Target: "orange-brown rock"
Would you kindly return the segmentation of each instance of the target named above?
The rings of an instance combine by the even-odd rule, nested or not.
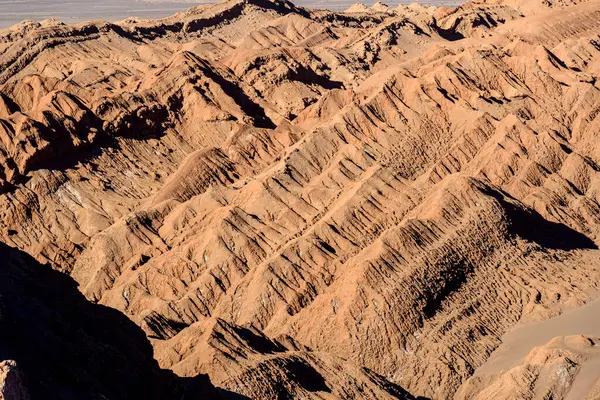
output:
[[[138,345],[124,350],[125,358],[142,365],[139,378],[118,367],[96,386],[118,398],[142,390],[165,392],[261,398],[528,398],[595,393],[594,388],[570,390],[578,373],[575,364],[594,359],[578,345],[597,342],[592,334],[577,331],[534,352],[511,370],[485,374],[486,362],[515,325],[557,317],[565,308],[580,306],[596,297],[600,275],[600,146],[598,141],[600,100],[600,3],[472,2],[455,8],[418,6],[354,6],[344,12],[303,9],[283,0],[228,0],[155,21],[131,18],[118,23],[93,22],[67,26],[56,21],[28,22],[0,32],[0,239],[29,261],[52,266],[50,282],[37,282],[31,270],[19,297],[36,299],[37,285],[60,293],[61,280],[75,279],[79,292],[67,291],[78,308],[111,312],[110,330],[125,324]],[[10,358],[24,373],[26,390],[34,397],[40,388],[27,384],[35,357],[25,351]],[[60,303],[51,312],[67,322],[65,330],[87,319]],[[111,386],[117,380],[154,382],[157,387]],[[0,299],[23,285],[22,278],[1,287]],[[65,360],[66,376],[89,367]],[[85,355],[104,342],[75,343]],[[54,327],[36,324],[35,335]],[[118,348],[129,339],[108,338]],[[16,267],[10,264],[0,274],[11,275]]]

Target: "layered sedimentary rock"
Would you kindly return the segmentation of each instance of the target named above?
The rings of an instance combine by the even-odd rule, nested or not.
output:
[[[109,308],[152,344],[151,373],[165,376],[159,390],[189,390],[185,380],[207,375],[223,396],[322,398],[470,398],[503,391],[507,380],[526,382],[534,374],[552,374],[554,366],[531,367],[486,378],[485,382],[468,380],[502,342],[502,335],[518,323],[548,318],[593,299],[600,275],[597,246],[600,223],[600,149],[597,138],[600,103],[600,1],[571,4],[467,3],[457,8],[356,6],[342,13],[303,9],[285,1],[247,0],[200,6],[163,20],[65,25],[56,21],[26,22],[0,33],[0,187],[0,240],[76,281],[87,308]],[[570,379],[548,383],[544,390],[558,398],[569,392]],[[30,374],[19,357],[5,357]],[[556,353],[561,363],[572,356]]]

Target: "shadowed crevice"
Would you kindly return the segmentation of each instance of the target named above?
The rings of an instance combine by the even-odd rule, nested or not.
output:
[[[161,369],[153,356],[153,350],[142,330],[119,311],[90,302],[77,290],[75,282],[71,278],[40,263],[25,253],[0,243],[0,257],[2,261],[0,268],[0,360],[15,360],[20,370],[27,389],[32,399],[181,399],[218,398],[219,395],[206,376],[202,375],[192,378],[179,378],[170,371]]]

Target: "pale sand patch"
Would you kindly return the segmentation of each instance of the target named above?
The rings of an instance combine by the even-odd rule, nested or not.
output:
[[[597,299],[583,306],[568,310],[556,317],[547,320],[521,325],[503,335],[502,339],[503,343],[480,368],[476,371],[475,375],[491,375],[513,367],[535,347],[542,345],[559,336],[580,335],[600,336],[600,299]]]
[[[600,378],[600,355],[597,354],[583,364],[580,371],[576,377],[572,385],[570,390],[564,400],[579,400],[585,398],[591,391],[594,385]]]

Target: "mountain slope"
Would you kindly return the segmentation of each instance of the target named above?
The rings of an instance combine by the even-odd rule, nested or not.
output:
[[[147,335],[159,365],[184,380],[207,374],[223,396],[322,398],[469,398],[487,393],[469,379],[501,344],[505,333],[520,323],[548,318],[595,298],[599,278],[600,168],[597,113],[600,102],[597,0],[532,12],[513,4],[468,3],[454,9],[427,7],[354,7],[342,13],[304,9],[287,2],[247,0],[200,6],[163,20],[63,25],[54,21],[24,23],[0,33],[0,113],[1,151],[0,240],[75,280],[87,300],[119,311]],[[524,379],[512,373],[485,378],[502,390],[506,379]],[[568,387],[547,389],[560,398]]]

